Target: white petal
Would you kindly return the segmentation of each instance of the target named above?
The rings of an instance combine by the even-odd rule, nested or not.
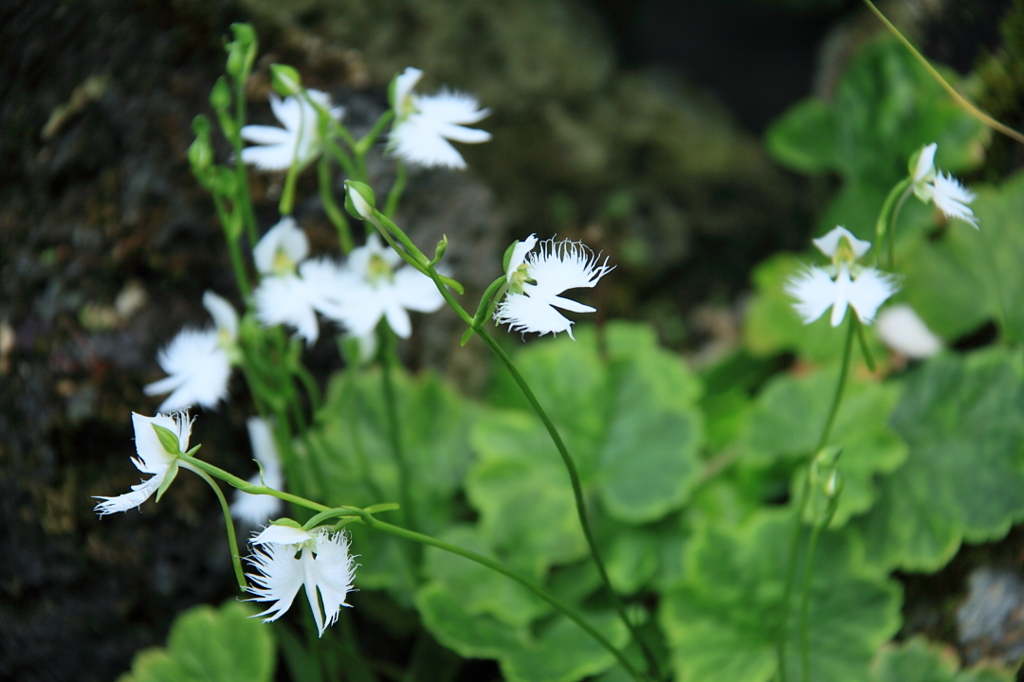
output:
[[[843,321],[852,293],[852,284],[847,264],[842,264],[839,269],[834,285],[833,291],[835,298],[833,304],[831,318],[830,322],[832,327],[836,327]]]
[[[270,426],[264,418],[252,417],[247,420],[247,428],[254,457],[263,466],[267,485],[274,488],[280,488],[280,484],[270,480],[271,476],[279,480],[280,476],[281,463],[276,444]]]
[[[443,90],[432,96],[416,96],[414,100],[415,106],[421,115],[432,121],[450,124],[471,124],[476,123],[489,115],[490,109],[480,109],[478,99],[472,94]]]
[[[825,235],[817,239],[812,240],[822,253],[830,257],[834,257],[836,253],[840,240],[844,237],[848,240],[852,247],[856,258],[862,257],[871,247],[871,242],[859,240],[843,226],[838,226]]]
[[[875,326],[879,338],[891,349],[909,358],[916,359],[923,359],[934,355],[941,351],[943,346],[942,342],[925,324],[908,304],[899,304],[888,308],[878,315]]]
[[[788,280],[785,285],[785,291],[796,300],[793,305],[805,324],[809,324],[821,317],[828,308],[832,306],[836,298],[835,284],[830,276],[823,269],[816,267],[811,267],[806,270],[795,275]]]
[[[871,324],[879,307],[898,290],[899,286],[894,277],[873,268],[864,268],[853,281],[849,293],[850,304],[856,312],[860,320],[865,324]]]
[[[256,596],[251,601],[274,602],[268,609],[254,617],[267,616],[263,622],[274,621],[289,609],[303,581],[304,575],[302,562],[294,557],[295,549],[287,545],[271,544],[255,552],[249,560],[259,573],[248,575],[254,584],[246,589]]]
[[[227,397],[231,366],[227,353],[220,347],[217,332],[213,330],[198,330],[184,329],[158,354],[158,364],[170,376],[146,386],[143,391],[148,395],[157,395],[172,391],[159,408],[159,412],[168,412],[198,404],[206,408],[214,408],[221,401]]]
[[[211,291],[205,291],[203,297],[203,304],[210,314],[218,330],[222,330],[226,331],[232,340],[237,339],[238,323],[238,314],[232,305],[225,299]]]
[[[306,563],[307,596],[311,581],[319,593],[322,604],[324,620],[317,619],[321,637],[325,628],[336,622],[342,606],[349,606],[346,601],[347,594],[352,591],[355,567],[349,551],[349,540],[345,533],[332,533],[322,529],[316,534],[316,559]],[[315,617],[319,609],[311,599]]]
[[[571,312],[582,313],[589,313],[596,312],[596,308],[586,305],[570,299],[559,296],[552,296],[544,298],[548,304]]]
[[[937,149],[937,143],[931,143],[922,148],[919,154],[912,177],[914,183],[919,183],[927,180],[930,174],[934,173],[934,159]]]
[[[273,274],[275,258],[279,252],[283,252],[292,262],[297,264],[307,257],[309,249],[308,240],[305,234],[296,224],[293,218],[289,216],[285,216],[266,233],[259,241],[253,250],[255,264],[261,274]]]
[[[271,544],[274,545],[298,545],[313,539],[313,535],[303,529],[290,526],[276,524],[272,524],[250,540],[250,544],[255,545]]]
[[[394,333],[401,338],[406,339],[410,337],[411,333],[411,322],[407,312],[395,301],[391,301],[385,309],[385,316],[389,325]]]
[[[555,296],[569,289],[578,288],[592,288],[606,274],[614,268],[607,265],[607,258],[603,264],[598,264],[599,253],[596,257],[591,250],[581,243],[565,240],[557,243],[552,240],[546,240],[541,243],[539,252],[531,252],[526,258],[528,274],[535,281],[537,289],[550,296]]]
[[[298,335],[306,339],[308,346],[315,342],[319,334],[319,327],[316,316],[316,312],[311,303],[311,292],[299,277],[293,276],[284,277],[265,277],[254,293],[257,318],[264,324],[269,326],[284,324],[295,327]]]
[[[137,485],[132,486],[132,491],[115,497],[96,496],[96,499],[104,500],[94,507],[94,511],[101,516],[119,512],[124,512],[130,509],[137,508],[157,491],[165,476],[166,468],[162,472],[153,476]]]
[[[412,67],[407,67],[403,73],[395,77],[393,94],[394,98],[393,104],[396,110],[396,115],[402,116],[404,111],[409,105],[409,99],[413,90],[418,82],[422,78],[423,72],[419,69]]]
[[[515,271],[525,262],[526,255],[536,246],[538,240],[535,234],[531,234],[526,240],[516,242],[511,254],[506,272],[506,280],[510,282]]]
[[[448,123],[438,123],[433,127],[437,134],[449,140],[471,144],[487,142],[491,139],[491,134],[487,131],[467,127]]]
[[[296,133],[300,126],[302,119],[302,113],[299,101],[294,97],[290,96],[283,99],[279,98],[276,94],[271,94],[269,99],[272,110],[275,116],[289,132]]]
[[[273,145],[294,146],[294,134],[280,127],[259,125],[245,125],[240,132],[242,138],[250,142],[261,145]]]
[[[401,267],[394,274],[394,279],[391,286],[395,300],[404,308],[412,311],[428,313],[436,311],[444,305],[444,298],[430,278],[411,267]]]
[[[975,199],[976,195],[967,189],[955,178],[949,175],[941,173],[936,176],[934,180],[932,197],[936,206],[942,211],[947,218],[957,218],[978,228],[978,222],[972,210],[966,205]]]
[[[187,452],[193,418],[189,418],[187,413],[179,412],[172,415],[159,414],[153,417],[147,417],[133,412],[132,417],[138,460],[135,460],[136,466],[145,473],[162,473],[176,457],[166,451],[159,439],[153,425],[160,426],[169,430],[177,436],[181,452]]]
[[[467,165],[459,152],[429,125],[425,125],[414,115],[392,128],[389,139],[389,147],[395,155],[409,163],[430,167],[448,167],[463,170]]]
[[[523,294],[509,293],[498,306],[494,318],[500,324],[509,324],[509,331],[528,332],[537,333],[543,335],[549,333],[556,334],[563,331],[569,332],[572,338],[571,326],[574,323],[562,315],[540,297],[533,297]]]
[[[243,163],[255,166],[260,170],[273,171],[285,170],[289,168],[294,158],[294,141],[287,144],[272,145],[266,146],[246,147],[240,152]]]

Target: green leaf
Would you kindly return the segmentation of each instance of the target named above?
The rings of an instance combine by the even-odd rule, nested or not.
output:
[[[766,135],[767,150],[778,160],[793,169],[810,174],[825,172],[833,169],[840,163],[836,156],[836,115],[831,105],[812,96],[796,104],[771,126]]]
[[[426,626],[439,642],[467,658],[493,658],[499,661],[505,679],[511,682],[572,682],[605,671],[615,663],[614,657],[576,624],[560,615],[548,623],[535,634],[524,628],[514,628],[486,615],[469,616],[460,605],[461,595],[453,595],[437,582],[426,585],[417,595],[417,606]],[[624,646],[629,637],[626,628],[613,612],[585,613],[589,622],[617,647]]]
[[[985,664],[960,671],[958,656],[951,647],[930,643],[922,637],[916,637],[897,646],[888,646],[881,651],[873,665],[871,682],[1012,682],[1015,678],[1012,671],[995,667],[991,664]]]
[[[1002,537],[1014,522],[1024,519],[1024,465],[1021,448],[1024,441],[1024,372],[1020,357],[1001,351],[992,351],[965,358],[941,355],[930,360],[910,377],[903,396],[892,417],[891,426],[908,444],[908,458],[902,466],[881,482],[879,499],[872,511],[855,522],[865,537],[870,558],[882,567],[922,571],[936,570],[951,558],[963,540],[978,542]]]
[[[776,645],[792,524],[791,512],[762,512],[741,528],[719,531],[705,524],[686,548],[686,577],[680,587],[664,594],[659,617],[670,646],[674,668],[678,677],[706,682],[767,682],[776,674]],[[895,633],[899,626],[900,589],[892,580],[867,577],[847,538],[827,531],[818,544],[810,595],[810,679],[820,682],[859,682],[868,680],[868,664],[877,647]],[[799,599],[792,599],[787,652],[790,670],[799,670],[798,641]],[[802,576],[797,576],[797,585],[802,584]]]
[[[843,447],[838,469],[845,483],[832,524],[836,527],[843,525],[852,517],[869,509],[878,495],[875,477],[896,470],[907,457],[907,448],[886,424],[899,398],[898,385],[854,381],[849,380],[827,444]],[[838,380],[838,370],[834,367],[801,377],[781,375],[771,382],[757,399],[744,432],[738,442],[744,466],[764,466],[786,457],[805,464],[813,454],[832,405]],[[802,477],[794,483],[792,496],[796,497],[803,481]]]
[[[177,617],[170,631],[167,648],[152,648],[138,653],[134,659],[131,672],[121,676],[117,682],[269,682],[273,677],[275,665],[275,645],[270,628],[251,616],[257,612],[252,607],[230,600],[219,609],[204,605],[188,610]]]

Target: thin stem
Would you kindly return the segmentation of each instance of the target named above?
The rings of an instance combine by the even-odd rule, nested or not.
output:
[[[889,246],[890,268],[894,261],[894,247],[896,222],[894,217],[890,218],[893,213],[893,207],[898,201],[900,208],[911,188],[912,179],[908,176],[896,184],[890,191],[885,200],[876,221],[876,260],[883,249],[884,241],[887,235],[889,239]]]
[[[251,292],[251,288],[248,279],[243,260],[237,239],[231,237],[229,223],[231,217],[222,197],[214,193],[213,197],[216,211],[223,228],[233,268],[236,278],[236,283],[243,298],[248,298]]]
[[[231,557],[239,589],[245,590],[247,586],[244,572],[241,565],[233,520],[230,513],[230,509],[225,497],[219,486],[207,473],[200,468],[193,466],[193,461],[201,461],[181,454],[180,459],[186,460],[183,466],[199,476],[213,489],[221,506],[225,521]]]
[[[801,638],[802,682],[809,682],[810,674],[809,616],[810,606],[810,593],[813,562],[817,541],[823,524],[815,523],[812,529],[807,549],[801,603],[801,620],[800,624]]]
[[[323,155],[318,163],[318,177],[321,201],[324,211],[336,229],[338,234],[340,247],[343,254],[347,255],[354,249],[354,245],[348,220],[333,198],[331,190],[330,161],[328,155]]]
[[[388,194],[383,212],[386,217],[393,218],[407,181],[407,175],[405,163],[399,159],[396,165],[396,178]]]
[[[895,268],[895,238],[896,228],[898,224],[898,220],[901,210],[913,190],[909,185],[900,196],[893,211],[891,223],[889,242],[889,269]]]
[[[865,326],[858,321],[856,325],[859,344],[868,369],[872,372],[876,371],[876,366],[874,362],[873,356],[868,345],[866,335],[864,330]]]
[[[989,127],[1019,142],[1024,144],[1024,135],[1001,123],[983,112],[965,98],[950,84],[943,77],[913,45],[885,16],[870,0],[864,0],[868,7],[882,22],[904,45],[929,73],[946,91],[952,99],[972,116]]]
[[[376,141],[386,126],[390,123],[394,116],[394,109],[389,109],[382,114],[374,125],[372,129],[357,142],[354,149],[358,154],[365,155]]]
[[[305,498],[278,490],[262,485],[253,484],[229,473],[207,462],[188,455],[179,455],[179,459],[202,471],[223,481],[243,492],[255,495],[270,495],[304,508],[317,512],[329,511],[331,508],[321,504],[313,502]]]
[[[810,495],[810,477],[809,472],[804,478],[796,510],[787,566],[785,586],[781,606],[781,624],[779,630],[779,640],[777,645],[779,676],[779,682],[786,682],[786,646],[788,637],[787,626],[800,540],[802,533],[803,518]],[[829,414],[816,447],[811,454],[812,458],[826,445],[844,393],[855,333],[858,321],[854,312],[849,310],[850,317],[837,386]]]
[[[250,243],[253,248],[258,241],[257,226],[253,207],[251,201],[247,172],[242,157],[242,141],[240,133],[245,124],[245,85],[244,80],[234,80],[235,118],[235,133],[231,142],[234,150],[238,192],[244,221]]]
[[[364,523],[370,527],[416,542],[434,547],[462,557],[491,569],[515,581],[523,586],[571,620],[614,656],[631,677],[638,682],[645,682],[643,675],[637,671],[623,654],[571,607],[530,580],[492,560],[487,557],[437,539],[380,521],[370,514],[363,514],[361,517]]]

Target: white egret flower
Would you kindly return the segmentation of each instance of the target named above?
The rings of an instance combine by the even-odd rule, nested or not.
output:
[[[560,296],[568,289],[594,287],[600,279],[615,267],[607,265],[607,259],[599,264],[600,254],[595,255],[588,247],[579,242],[546,240],[540,243],[540,251],[533,251],[539,242],[534,234],[525,240],[517,243],[513,248],[506,271],[508,293],[495,311],[494,319],[500,324],[508,324],[510,331],[533,332],[541,334],[565,332],[573,339],[572,322],[554,308],[580,313],[593,312],[597,309]]]
[[[831,326],[837,327],[844,318],[848,307],[852,307],[862,323],[871,324],[879,307],[900,288],[893,276],[873,268],[860,266],[856,262],[870,247],[870,242],[859,240],[840,225],[826,235],[813,241],[822,253],[833,258],[833,264],[824,268],[813,266],[787,280],[785,291],[796,299],[794,307],[806,325],[820,318],[831,306]]]
[[[143,388],[146,395],[158,395],[171,392],[158,409],[161,414],[196,405],[211,409],[227,397],[231,367],[237,356],[238,315],[230,303],[210,290],[203,295],[203,304],[209,312],[215,323],[214,329],[184,329],[158,354],[158,363],[168,376]]]
[[[251,540],[255,552],[249,560],[259,573],[250,576],[255,585],[246,589],[255,596],[252,601],[273,602],[268,609],[257,616],[267,616],[263,622],[272,622],[288,611],[300,587],[304,589],[321,637],[326,628],[337,620],[342,606],[352,606],[345,601],[348,593],[353,589],[355,565],[349,551],[349,539],[344,532],[332,533],[322,527],[309,531],[285,525],[270,525]]]
[[[912,187],[916,196],[924,203],[933,202],[948,219],[959,219],[979,229],[978,221],[972,210],[967,204],[971,203],[977,196],[967,189],[955,178],[949,174],[935,170],[934,159],[938,143],[932,143],[922,148],[917,154],[916,161],[912,158],[913,165],[912,174]]]
[[[317,110],[310,102],[301,97],[287,97],[282,100],[275,94],[270,94],[270,102],[273,113],[284,127],[257,125],[245,125],[240,132],[242,138],[257,145],[248,147],[241,151],[241,157],[244,163],[251,164],[262,170],[284,170],[296,163],[301,169],[317,158],[323,149]],[[340,121],[344,113],[344,107],[331,107],[329,97],[325,92],[307,88],[305,95],[327,110],[334,120]]]
[[[254,457],[262,467],[262,482],[259,472],[249,479],[249,483],[255,485],[264,485],[280,491],[284,484],[282,466],[269,424],[264,419],[253,417],[247,420],[247,426]],[[238,490],[230,507],[232,516],[242,522],[252,526],[260,526],[265,524],[279,513],[283,505],[280,499],[270,495],[258,495],[248,494]]]
[[[410,318],[407,311],[434,312],[444,304],[444,299],[430,278],[402,262],[401,257],[392,249],[383,244],[375,232],[370,235],[365,245],[352,250],[344,267],[344,282],[335,290],[336,303],[324,302],[320,312],[342,324],[351,335],[361,338],[371,334],[383,316],[393,330],[400,338],[409,338],[412,330]]]
[[[261,238],[254,249],[254,260],[258,269],[263,276],[254,294],[257,319],[267,326],[283,324],[296,328],[297,333],[310,344],[314,343],[320,334],[316,312],[328,306],[333,309],[332,301],[344,285],[340,265],[328,259],[306,260],[309,250],[308,239],[291,217],[284,217]]]
[[[460,153],[450,144],[449,140],[466,143],[481,143],[492,139],[489,132],[464,126],[478,122],[490,114],[490,109],[480,109],[478,99],[470,94],[444,90],[435,95],[426,96],[413,93],[413,89],[424,74],[420,69],[409,67],[394,80],[392,96],[395,120],[389,139],[389,149],[397,156],[410,163],[430,167],[439,166],[463,169],[467,166]]]
[[[101,501],[94,509],[100,516],[124,511],[138,507],[158,490],[168,474],[177,470],[170,468],[175,461],[177,453],[168,452],[160,440],[153,425],[164,427],[177,436],[179,452],[187,452],[193,419],[189,418],[187,412],[179,412],[171,415],[158,414],[154,417],[147,417],[136,413],[132,414],[136,448],[138,456],[132,458],[133,464],[143,473],[152,474],[151,477],[132,487],[132,491],[115,497],[95,496]]]
[[[898,303],[879,314],[876,323],[876,331],[879,337],[888,347],[907,358],[922,359],[938,354],[943,348],[942,340],[934,334],[921,319],[910,305]]]

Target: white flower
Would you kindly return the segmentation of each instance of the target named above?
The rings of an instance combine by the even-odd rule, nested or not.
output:
[[[203,297],[203,304],[211,314],[215,324],[213,329],[184,329],[158,354],[158,363],[169,376],[144,387],[145,395],[157,395],[172,392],[160,406],[158,412],[165,413],[195,405],[211,409],[227,397],[232,360],[237,352],[238,315],[229,302],[208,290]]]
[[[301,168],[306,166],[321,153],[323,145],[320,133],[317,109],[303,98],[288,97],[283,100],[271,93],[270,102],[273,113],[284,127],[253,125],[244,126],[240,132],[243,139],[261,146],[252,146],[241,150],[242,161],[263,170],[285,170],[295,163]],[[330,107],[330,98],[326,93],[308,88],[305,93],[309,98],[328,110],[331,117],[339,122],[344,112],[344,107]]]
[[[254,261],[263,278],[253,294],[257,318],[265,325],[285,324],[296,328],[297,333],[311,345],[320,335],[316,312],[334,308],[333,300],[345,284],[340,266],[329,259],[305,260],[309,251],[308,239],[291,217],[285,217],[262,237],[254,249]]]
[[[870,248],[870,242],[859,240],[840,225],[821,238],[813,240],[815,244],[824,254],[833,258],[833,264],[825,268],[812,266],[788,280],[785,287],[786,292],[796,299],[794,306],[806,325],[820,318],[828,308],[832,308],[831,325],[836,328],[845,317],[847,307],[852,307],[862,323],[870,325],[880,305],[900,288],[893,277],[874,268],[860,266],[855,261]]]
[[[534,234],[513,247],[506,272],[509,293],[497,307],[494,317],[499,324],[508,324],[510,331],[535,332],[541,335],[565,331],[574,339],[571,328],[574,323],[557,311],[555,307],[579,313],[594,312],[594,308],[560,296],[565,290],[582,287],[591,288],[615,266],[607,266],[607,259],[599,265],[600,254],[596,255],[582,243],[565,240],[556,243],[553,239],[541,242],[539,251],[532,251],[538,242]]]
[[[335,304],[325,301],[321,312],[344,325],[351,335],[361,338],[371,334],[383,316],[390,327],[399,337],[409,338],[412,329],[408,311],[434,312],[445,303],[431,279],[409,266],[401,265],[402,259],[394,250],[383,245],[375,232],[368,239],[366,245],[352,250],[344,269],[344,283],[337,288]]]
[[[960,219],[978,229],[978,221],[969,205],[977,196],[964,187],[958,180],[947,173],[937,171],[934,165],[934,159],[938,143],[932,143],[922,148],[918,154],[912,174],[912,187],[915,194],[924,203],[933,202],[948,219]]]
[[[281,463],[269,424],[261,418],[253,417],[247,420],[248,431],[254,456],[262,468],[262,484],[259,472],[248,480],[250,484],[257,485],[264,485],[280,491],[283,486],[283,475]],[[255,495],[236,491],[230,510],[233,517],[252,526],[264,525],[281,511],[282,503],[280,499],[270,495]]]
[[[251,577],[256,586],[249,586],[248,591],[256,596],[252,601],[273,602],[268,609],[257,616],[267,616],[263,622],[270,622],[279,618],[291,605],[299,589],[303,586],[321,637],[326,628],[337,620],[342,606],[351,606],[344,600],[353,587],[355,566],[349,552],[349,541],[345,532],[333,533],[322,527],[309,531],[282,525],[270,525],[250,542],[255,550],[250,562],[259,572]]]
[[[491,139],[489,132],[463,126],[478,122],[490,114],[489,109],[480,109],[477,98],[469,94],[444,90],[433,96],[414,95],[413,89],[422,76],[422,70],[409,67],[394,80],[393,101],[396,120],[389,137],[389,148],[399,157],[410,163],[426,166],[443,166],[461,169],[467,167],[464,159],[448,140],[467,143],[481,143]]]
[[[122,512],[138,507],[159,489],[176,458],[176,454],[168,452],[161,442],[153,425],[157,425],[168,429],[177,436],[180,452],[187,452],[193,418],[192,420],[185,411],[169,415],[158,414],[154,417],[146,417],[133,412],[132,417],[138,458],[131,458],[137,469],[153,476],[132,487],[132,491],[115,497],[96,496],[101,502],[93,509],[100,515]]]
[[[943,343],[925,324],[908,304],[898,304],[891,307],[881,313],[876,322],[876,331],[880,339],[891,349],[902,355],[912,359],[922,359],[933,356],[942,350]]]

